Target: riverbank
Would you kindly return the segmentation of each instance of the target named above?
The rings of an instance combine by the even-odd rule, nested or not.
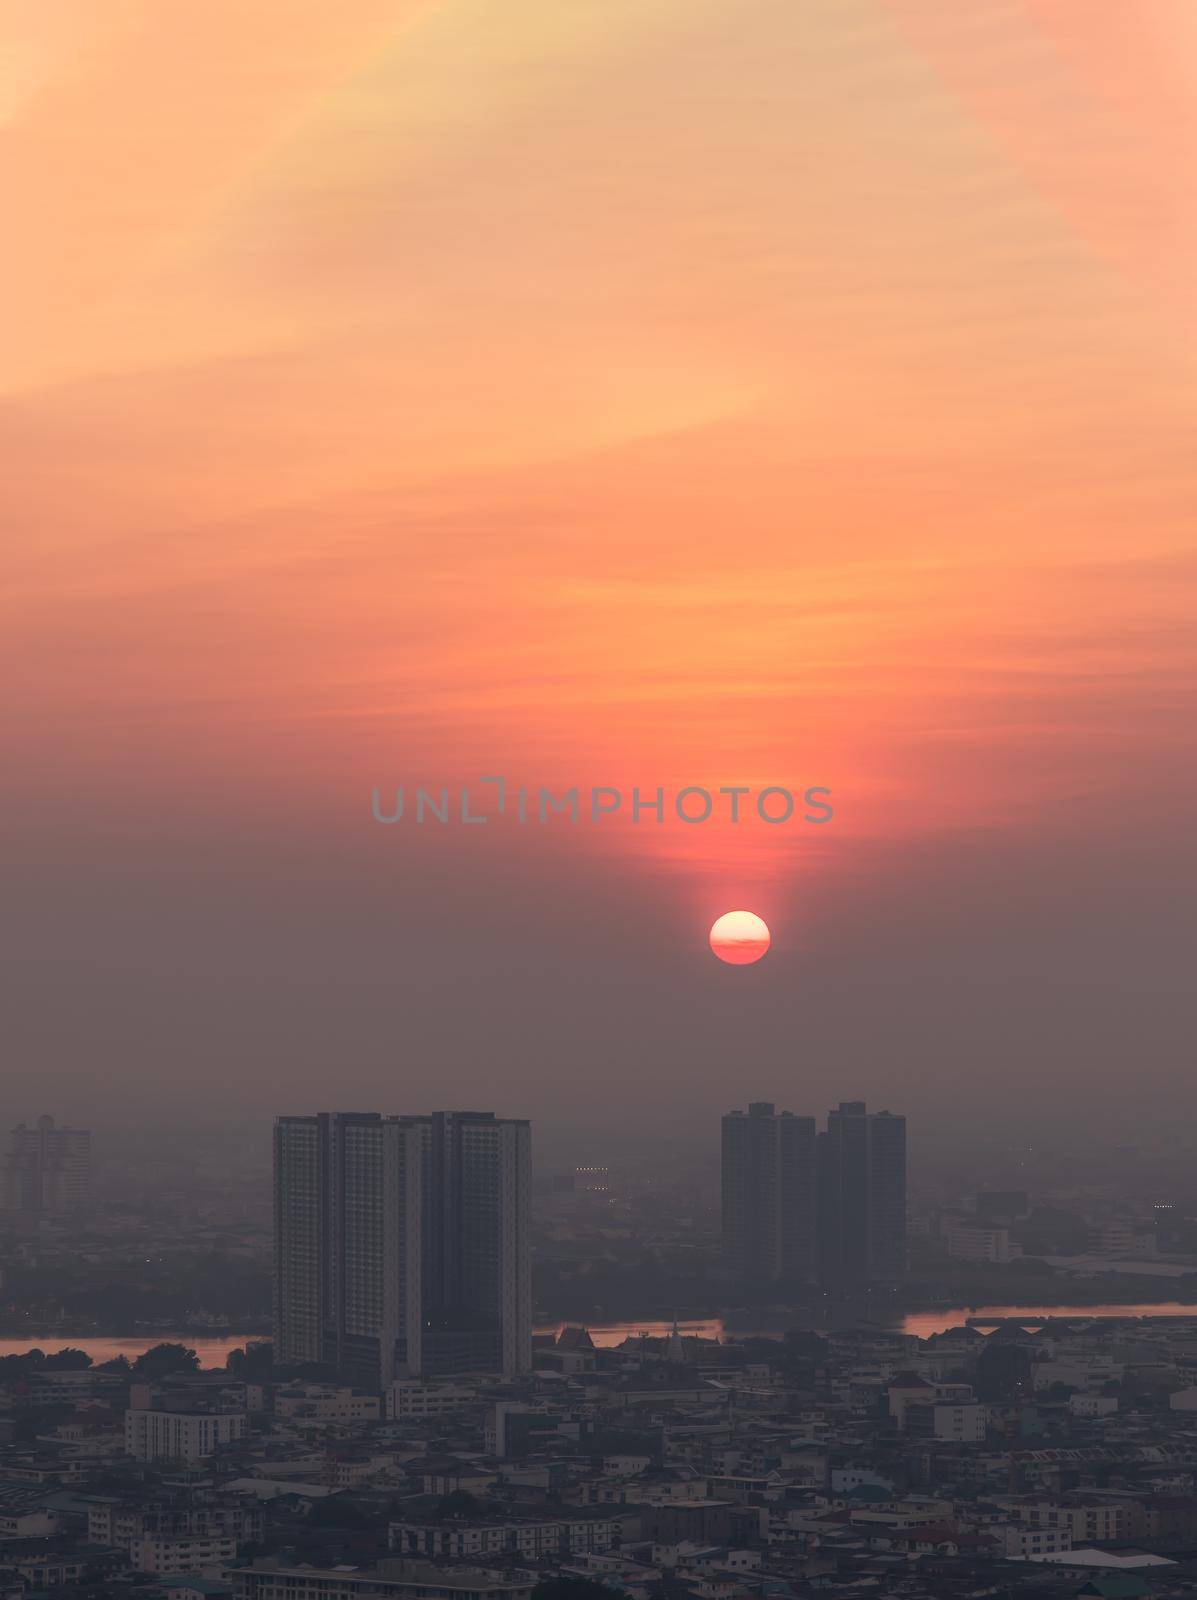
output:
[[[1093,1317],[1197,1319],[1197,1302],[1158,1301],[1123,1304],[1115,1302],[1021,1305],[993,1304],[944,1308],[853,1319],[842,1326],[866,1325],[924,1339],[965,1323],[971,1317],[1036,1323],[1048,1318],[1080,1320]],[[67,1346],[85,1351],[96,1365],[123,1356],[132,1361],[159,1342],[180,1342],[196,1350],[202,1368],[215,1369],[225,1366],[230,1352],[264,1339],[265,1335],[194,1336],[186,1332],[156,1330],[153,1336],[24,1335],[19,1338],[0,1338],[0,1357],[41,1349],[47,1354]],[[683,1336],[707,1339],[781,1338],[796,1321],[780,1312],[762,1320],[766,1325],[740,1326],[732,1317],[679,1320],[676,1327]],[[596,1347],[613,1349],[630,1339],[667,1337],[674,1329],[672,1320],[646,1320],[586,1324]],[[557,1333],[566,1322],[538,1325],[536,1334]],[[830,1331],[815,1325],[813,1331]]]

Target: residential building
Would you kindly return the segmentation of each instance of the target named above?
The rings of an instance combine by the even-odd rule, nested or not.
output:
[[[190,1499],[134,1501],[100,1497],[89,1499],[87,1535],[92,1544],[130,1550],[144,1539],[216,1538],[231,1538],[236,1544],[259,1541],[264,1527],[261,1506],[247,1504],[238,1497],[192,1504]]]
[[[424,1309],[425,1313],[424,1358],[420,1367],[409,1366],[408,1374],[445,1375],[471,1371],[496,1371],[510,1377],[532,1370],[530,1206],[531,1180],[531,1130],[528,1121],[498,1118],[491,1112],[446,1112],[415,1120],[425,1135]]]
[[[162,1410],[137,1407],[125,1411],[125,1446],[127,1453],[142,1461],[194,1462],[202,1459],[221,1447],[244,1437],[247,1430],[246,1413],[197,1410]]]
[[[280,1364],[324,1362],[346,1381],[379,1392],[398,1378],[475,1371],[517,1375],[531,1368],[530,1124],[484,1113],[460,1112],[418,1117],[384,1117],[376,1113],[333,1113],[277,1119],[275,1130],[275,1355]]]
[[[390,1524],[390,1548],[406,1555],[440,1559],[478,1558],[512,1554],[529,1561],[551,1556],[606,1552],[619,1543],[623,1526],[621,1518],[598,1509],[576,1507],[565,1517],[537,1515],[475,1518],[468,1517],[423,1523],[397,1521]]]
[[[425,1185],[424,1136],[410,1121],[367,1113],[323,1113],[314,1116],[277,1118],[274,1134],[275,1236],[274,1321],[275,1358],[281,1364],[324,1363],[351,1381],[379,1390],[400,1370],[419,1370],[423,1315],[421,1287],[423,1198]]]
[[[350,1567],[320,1568],[278,1558],[256,1559],[250,1567],[234,1569],[231,1574],[235,1600],[357,1600],[360,1596],[375,1600],[530,1600],[534,1582],[531,1577],[507,1577],[464,1567],[444,1570],[429,1563],[396,1559],[383,1560],[373,1567]]]
[[[949,1218],[944,1221],[941,1231],[949,1256],[957,1259],[1005,1265],[1022,1256],[1021,1247],[1011,1239],[1009,1228],[1003,1225],[987,1225],[962,1219]]]
[[[68,1216],[87,1210],[91,1191],[90,1131],[56,1126],[53,1117],[45,1115],[32,1127],[21,1124],[11,1131],[9,1150],[5,1161],[3,1200],[4,1208],[12,1213],[52,1216]]]
[[[397,1379],[391,1384],[386,1396],[386,1416],[391,1419],[437,1416],[476,1402],[477,1390],[466,1384],[445,1380],[424,1380],[416,1378]]]
[[[828,1115],[826,1131],[818,1136],[818,1190],[819,1254],[822,1278],[831,1286],[878,1280],[894,1280],[904,1272],[906,1244],[906,1118],[886,1111],[868,1114],[865,1102],[844,1102]]]
[[[753,1102],[747,1112],[733,1111],[722,1118],[722,1233],[724,1262],[741,1278],[755,1280],[812,1279],[816,1266],[816,1205],[817,1201],[816,1130],[814,1118],[776,1111],[772,1102]]]
[[[274,1412],[276,1416],[301,1420],[338,1421],[378,1421],[381,1416],[381,1399],[377,1393],[368,1393],[348,1387],[316,1384],[294,1383],[276,1390],[274,1396]]]
[[[227,1534],[147,1534],[134,1541],[129,1548],[132,1568],[136,1571],[165,1576],[183,1573],[196,1573],[206,1569],[222,1570],[236,1558],[238,1551],[237,1538]]]
[[[952,1442],[976,1444],[985,1441],[988,1421],[988,1406],[975,1401],[957,1402],[939,1402],[908,1403],[905,1409],[905,1430],[912,1435]]]
[[[1072,1550],[1072,1536],[1069,1527],[1048,1527],[1028,1522],[1015,1522],[999,1526],[998,1532],[1006,1557],[1016,1560],[1029,1560]]]

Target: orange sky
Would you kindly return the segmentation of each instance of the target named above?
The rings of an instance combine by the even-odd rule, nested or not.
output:
[[[798,860],[827,885],[939,838],[978,838],[980,850],[1134,811],[1148,831],[1182,827],[1191,790],[1197,314],[1197,8],[1169,0],[554,0],[0,0],[0,176],[5,197],[1,468],[10,538],[1,630],[16,848],[25,861],[103,863],[114,840],[181,815],[226,862],[284,804],[297,830],[340,841],[363,825],[371,785],[508,775],[560,783],[829,785],[838,811],[829,831],[614,830],[577,844],[588,857],[679,868],[696,917],[750,886],[766,900]]]

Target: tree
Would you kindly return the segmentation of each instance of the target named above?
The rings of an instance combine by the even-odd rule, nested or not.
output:
[[[44,1361],[44,1353],[39,1350],[32,1350],[27,1352],[11,1354],[0,1358],[0,1383],[18,1380],[32,1367]]]
[[[599,1581],[587,1578],[554,1577],[541,1580],[532,1590],[532,1600],[629,1600],[626,1591],[615,1589]]]
[[[468,1518],[477,1516],[482,1509],[476,1497],[466,1491],[459,1489],[446,1495],[439,1501],[434,1514],[438,1519],[451,1518]]]
[[[152,1347],[141,1354],[133,1364],[134,1375],[139,1378],[150,1379],[176,1374],[199,1371],[199,1359],[195,1350],[180,1343],[164,1342]]]
[[[226,1362],[226,1369],[230,1374],[249,1381],[256,1379],[267,1380],[273,1375],[273,1346],[270,1342],[260,1341],[229,1352]]]
[[[307,1518],[307,1526],[356,1530],[369,1528],[374,1525],[375,1519],[357,1503],[340,1495],[330,1495],[314,1502]]]
[[[44,1370],[77,1371],[89,1369],[92,1365],[92,1357],[77,1347],[65,1347],[45,1357]]]
[[[1018,1387],[1030,1378],[1031,1364],[1029,1353],[1022,1345],[1007,1343],[995,1343],[990,1341],[978,1356],[974,1371],[975,1386],[978,1397],[984,1401],[993,1402],[1012,1398]]]
[[[799,1328],[791,1328],[786,1331],[783,1343],[787,1355],[801,1357],[814,1362],[822,1361],[827,1357],[830,1346],[828,1340],[813,1331]]]

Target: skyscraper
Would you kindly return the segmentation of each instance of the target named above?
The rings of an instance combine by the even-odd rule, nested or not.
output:
[[[493,1337],[498,1333],[499,1370],[511,1376],[531,1369],[530,1123],[497,1118],[491,1113],[438,1113],[431,1117],[433,1194],[439,1208],[440,1236],[430,1241],[428,1257],[432,1264],[433,1285],[426,1302],[431,1314],[427,1368],[440,1371],[494,1368]]]
[[[818,1194],[820,1275],[827,1284],[838,1285],[897,1279],[904,1269],[906,1242],[906,1118],[884,1111],[869,1115],[864,1102],[842,1102],[837,1110],[828,1113],[827,1128],[818,1138]]]
[[[3,1198],[5,1209],[14,1213],[51,1216],[71,1215],[85,1210],[90,1200],[91,1182],[90,1131],[55,1126],[53,1117],[43,1115],[32,1129],[23,1123],[11,1131],[9,1152],[5,1164]]]
[[[274,1321],[276,1357],[280,1362],[328,1362],[349,1379],[379,1387],[402,1370],[420,1371],[422,1318],[420,1289],[423,1143],[418,1129],[403,1120],[370,1113],[326,1113],[308,1117],[280,1117],[275,1126],[275,1248]]]
[[[743,1279],[810,1279],[816,1269],[816,1135],[814,1118],[776,1112],[772,1102],[751,1103],[747,1112],[733,1111],[722,1118],[722,1227],[724,1262]]]
[[[275,1126],[275,1344],[279,1362],[325,1361],[347,1379],[376,1388],[401,1375],[464,1370],[500,1371],[510,1376],[529,1369],[531,1356],[531,1280],[529,1243],[530,1125],[484,1113],[440,1113],[425,1117],[383,1117],[376,1113],[327,1113],[311,1117],[280,1117]]]

